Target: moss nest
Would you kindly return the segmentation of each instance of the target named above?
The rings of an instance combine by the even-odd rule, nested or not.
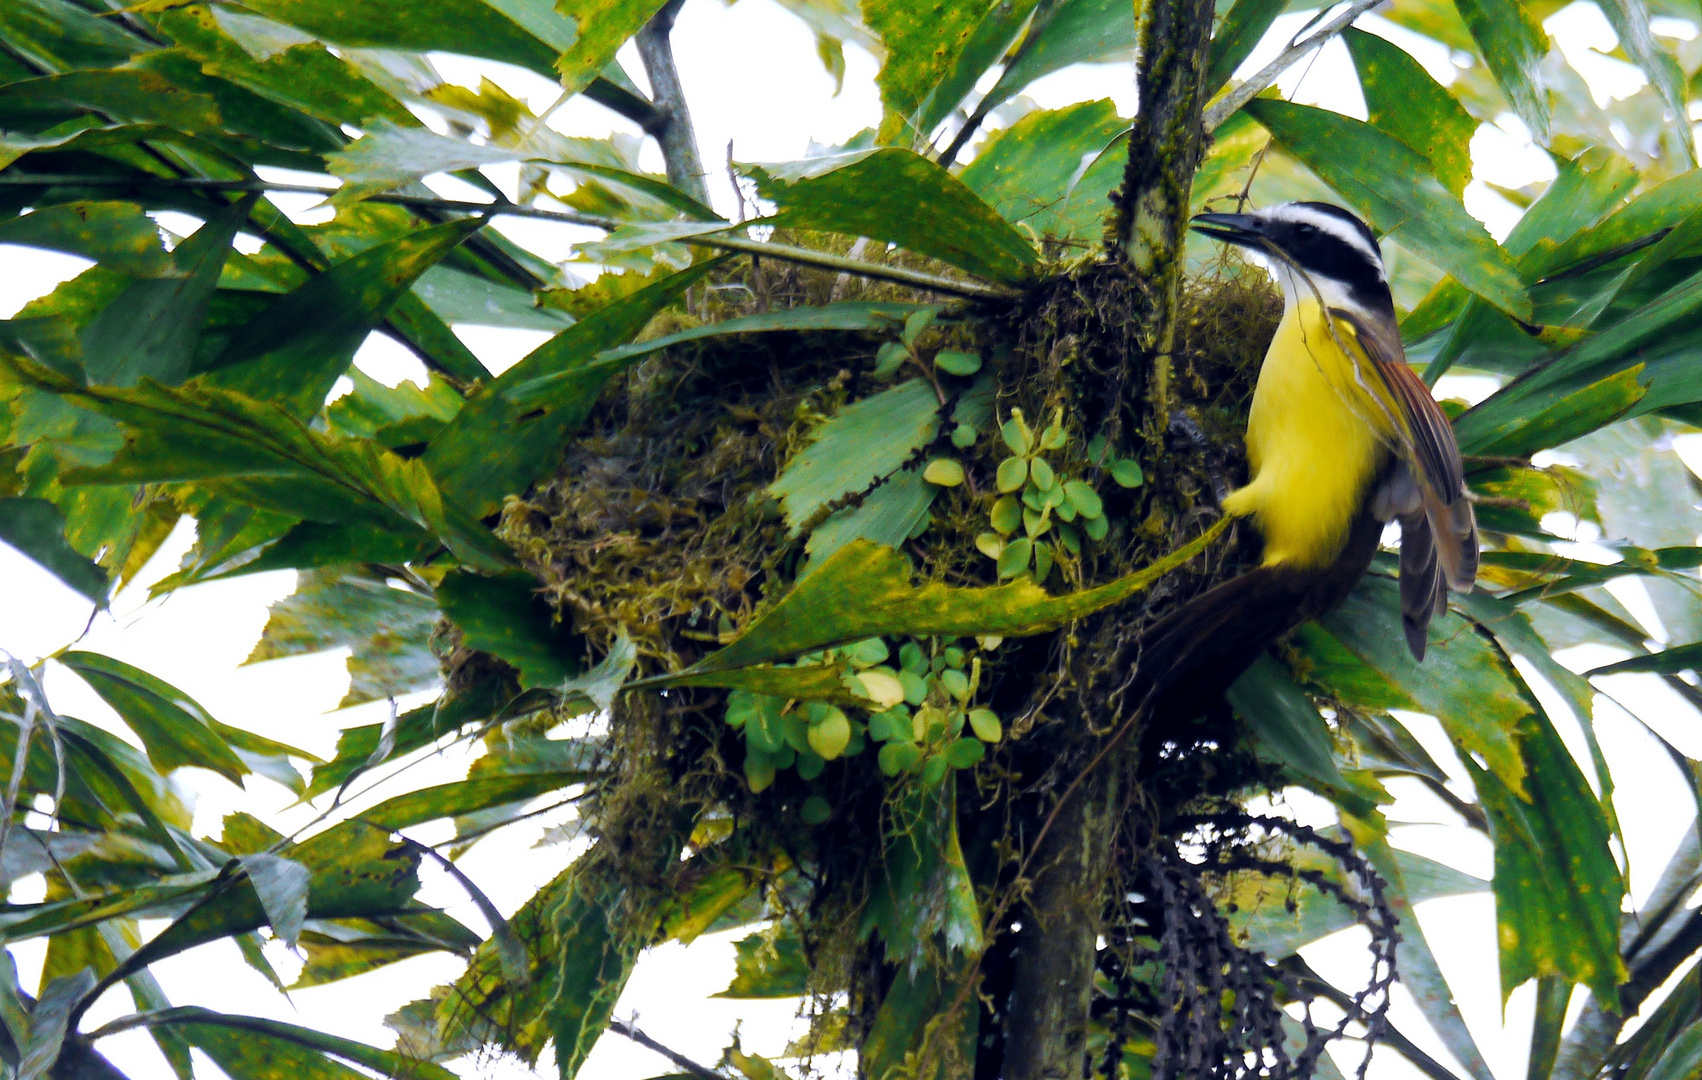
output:
[[[584,638],[595,661],[625,632],[637,644],[640,676],[677,670],[716,650],[789,588],[806,555],[767,488],[814,431],[845,407],[893,385],[872,374],[877,350],[893,333],[779,332],[708,338],[661,351],[612,379],[554,475],[505,507],[501,529],[564,622]],[[1158,416],[1138,330],[1149,302],[1127,269],[1102,260],[1055,268],[1008,304],[946,304],[923,346],[977,351],[993,376],[992,421],[969,448],[953,447],[949,422],[916,459],[948,454],[964,465],[966,482],[937,492],[925,531],[905,546],[918,578],[961,587],[998,584],[997,564],[980,547],[998,491],[999,424],[1019,411],[1036,430],[1060,420],[1068,441],[1049,456],[1059,472],[1089,482],[1103,498],[1106,535],[1073,555],[1060,544],[1047,586],[1054,592],[1096,585],[1155,562],[1216,520],[1219,497],[1245,477],[1241,438],[1257,368],[1282,306],[1268,279],[1230,257],[1185,285],[1173,354],[1170,408]],[[894,822],[895,783],[876,769],[873,752],[839,758],[808,779],[788,768],[753,794],[743,734],[726,722],[727,692],[679,689],[621,697],[610,720],[609,772],[590,795],[587,817],[634,896],[678,893],[705,864],[766,868],[768,913],[785,915],[802,938],[814,992],[853,992],[849,1031],[863,1031],[893,969],[858,933]],[[959,819],[985,912],[1015,912],[1020,847],[1103,736],[1122,722],[1133,703],[1123,700],[1142,629],[1169,608],[1240,569],[1252,551],[1221,545],[1136,599],[1057,632],[995,645],[960,642],[981,663],[978,698],[1006,720],[1008,736],[956,787]],[[1116,859],[1129,869],[1176,814],[1223,809],[1262,774],[1249,755],[1224,750],[1155,766],[1131,763],[1116,803]],[[741,261],[714,273],[688,296],[687,313],[652,324],[645,337],[767,310],[846,299],[935,303],[929,295],[810,270]],[[1145,483],[1125,488],[1108,476],[1113,458],[1137,461]],[[682,861],[671,855],[687,847],[711,858]],[[996,984],[1000,960],[990,952],[986,974]],[[831,812],[809,817],[811,801],[824,799]]]

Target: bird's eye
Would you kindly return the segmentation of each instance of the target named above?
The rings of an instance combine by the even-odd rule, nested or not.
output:
[[[1301,223],[1297,225],[1296,232],[1300,236],[1309,238],[1315,236],[1318,232],[1317,226],[1305,223]]]

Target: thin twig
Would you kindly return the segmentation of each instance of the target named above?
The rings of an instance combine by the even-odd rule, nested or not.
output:
[[[609,1029],[667,1058],[674,1064],[694,1076],[701,1077],[705,1080],[726,1080],[725,1075],[682,1055],[647,1035],[629,1022],[611,1019],[608,1025]]]
[[[681,238],[680,243],[742,253],[899,284],[936,293],[973,300],[1008,299],[1018,295],[1014,289],[975,282],[962,281],[900,267],[886,266],[791,246],[722,235],[701,235]],[[316,186],[199,179],[56,176],[0,176],[0,186],[33,186],[142,187],[157,186],[222,191],[292,192],[331,195],[335,189]],[[412,207],[504,217],[516,217],[564,222],[612,231],[625,223],[596,215],[542,209],[510,203],[481,203],[391,193],[368,196],[368,201]]]
[[[1308,52],[1321,46],[1340,33],[1362,14],[1377,6],[1382,0],[1355,0],[1348,8],[1312,35],[1286,49],[1268,65],[1206,110],[1202,120],[1203,131],[1210,133],[1250,101],[1276,82],[1279,76]]]

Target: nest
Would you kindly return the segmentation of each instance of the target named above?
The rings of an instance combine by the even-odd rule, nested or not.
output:
[[[661,351],[613,380],[554,476],[504,508],[501,531],[542,584],[540,592],[598,657],[624,632],[637,644],[644,675],[680,669],[713,651],[790,586],[804,553],[767,489],[817,425],[884,386],[870,374],[881,334],[813,332],[715,337]],[[1121,265],[1096,261],[1058,270],[1008,305],[950,309],[931,346],[977,350],[996,374],[995,415],[1002,420],[1018,410],[1037,424],[1060,418],[1070,435],[1054,461],[1103,493],[1108,535],[1076,556],[1060,552],[1050,589],[1091,587],[1152,563],[1215,521],[1219,497],[1244,477],[1241,436],[1259,362],[1282,309],[1280,298],[1262,273],[1244,273],[1233,257],[1184,290],[1169,410],[1154,410],[1146,373],[1129,359],[1151,351],[1140,338],[1141,286]],[[800,931],[820,995],[851,993],[850,1031],[865,1028],[895,968],[855,934],[892,821],[891,789],[866,754],[833,762],[809,783],[787,771],[758,795],[745,780],[741,734],[723,722],[724,691],[625,695],[611,720],[610,771],[588,811],[605,855],[634,896],[678,891],[685,863],[656,854],[721,844],[728,862],[792,867],[769,899]],[[1132,705],[1123,699],[1142,629],[1167,609],[1239,570],[1252,552],[1233,547],[1198,560],[1139,599],[1059,632],[1008,643],[983,655],[982,691],[1012,732],[957,790],[960,826],[992,860],[982,907],[1009,923],[1023,905],[1022,843],[1086,764],[1095,741],[1124,721]],[[1173,866],[1174,839],[1187,815],[1226,813],[1266,776],[1222,718],[1186,751],[1161,762],[1124,759],[1111,844],[1121,860],[1113,895],[1135,888],[1205,889]],[[927,532],[907,547],[919,578],[961,586],[997,584],[994,562],[981,552],[1001,452],[996,435],[959,450],[947,443],[948,424],[935,447],[962,462],[969,481],[937,495]],[[794,268],[744,263],[708,278],[688,299],[688,314],[646,335],[777,308],[845,299],[933,301],[931,297]],[[1147,482],[1131,489],[1107,482],[1105,453],[1089,459],[1095,438],[1139,462]],[[1144,963],[1135,934],[1112,935],[1101,966],[1114,975]],[[807,831],[797,827],[802,806],[824,796],[833,814]],[[970,1001],[985,1024],[998,1022],[997,1007]],[[1283,1077],[1309,1074],[1313,1052],[1295,1069],[1283,1058]],[[1001,960],[994,948],[985,963],[995,992]],[[1167,1060],[1190,1051],[1176,1035]]]

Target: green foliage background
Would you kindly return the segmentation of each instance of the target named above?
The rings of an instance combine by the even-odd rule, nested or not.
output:
[[[883,123],[831,154],[740,169],[780,233],[765,241],[639,167],[633,140],[565,138],[500,89],[443,84],[425,54],[439,50],[520,65],[654,127],[659,113],[613,58],[661,6],[652,0],[193,3],[12,0],[0,5],[0,241],[78,254],[97,265],[0,325],[0,535],[99,606],[138,571],[184,514],[196,519],[197,545],[156,593],[273,568],[300,571],[297,593],[276,606],[256,658],[350,647],[350,705],[449,682],[441,701],[382,726],[349,727],[330,762],[224,723],[151,674],[88,651],[53,655],[118,711],[140,748],[53,709],[30,666],[14,661],[0,693],[0,761],[11,763],[0,842],[6,877],[47,873],[48,900],[0,907],[0,942],[50,941],[40,987],[0,967],[0,1058],[16,1078],[111,1076],[99,1039],[142,1025],[185,1080],[197,1047],[234,1078],[450,1075],[441,1063],[489,1046],[532,1060],[551,1042],[564,1078],[584,1060],[643,946],[772,919],[741,946],[734,998],[823,991],[789,902],[801,871],[775,851],[730,858],[740,819],[712,813],[684,828],[685,871],[635,913],[596,847],[485,940],[414,897],[422,849],[399,830],[452,818],[458,845],[617,779],[601,736],[548,738],[570,720],[661,687],[729,689],[723,734],[752,793],[842,758],[886,790],[912,854],[888,853],[886,891],[867,919],[890,949],[939,937],[950,956],[981,952],[987,898],[937,797],[1018,732],[980,694],[980,667],[1009,639],[1048,630],[1138,594],[1199,548],[1106,583],[1079,571],[1145,480],[1136,449],[1092,443],[1068,419],[996,410],[966,301],[995,301],[1096,258],[1129,124],[1104,100],[1030,112],[982,136],[980,123],[1035,79],[1075,63],[1128,58],[1137,12],[1113,0],[789,1],[840,76],[846,39],[879,51]],[[1702,1065],[1702,985],[1693,967],[1623,1043],[1623,1022],[1702,947],[1702,916],[1684,906],[1702,866],[1693,829],[1643,911],[1628,912],[1612,775],[1592,737],[1593,688],[1552,653],[1588,641],[1632,654],[1606,671],[1654,673],[1694,706],[1702,637],[1695,491],[1670,442],[1702,420],[1702,184],[1688,118],[1702,47],[1653,34],[1650,17],[1698,18],[1678,3],[1601,0],[1645,89],[1601,107],[1540,28],[1554,0],[1388,0],[1379,13],[1462,58],[1448,87],[1382,37],[1345,30],[1369,120],[1262,96],[1217,111],[1193,205],[1324,197],[1356,209],[1384,238],[1410,356],[1432,382],[1447,370],[1494,374],[1503,385],[1455,421],[1488,541],[1480,587],[1437,622],[1423,666],[1401,648],[1387,568],[1379,565],[1338,613],[1303,628],[1238,683],[1231,700],[1272,775],[1330,799],[1403,918],[1402,977],[1466,1077],[1490,1077],[1411,912],[1425,898],[1494,890],[1502,992],[1538,980],[1530,1076],[1686,1076]],[[834,345],[894,384],[850,402],[840,382],[764,446],[767,529],[805,554],[772,577],[758,609],[712,611],[692,657],[662,649],[645,621],[563,624],[505,500],[552,484],[606,388],[662,364],[755,340]],[[304,987],[440,949],[469,959],[465,976],[396,1015],[398,1050],[379,1050],[285,1023],[171,1006],[148,966],[205,942],[232,937],[258,967],[263,933],[305,948]],[[240,814],[216,838],[195,836],[168,774],[184,765],[268,778],[317,797],[424,746],[465,739],[489,744],[465,781],[411,792],[287,838]],[[1556,179],[1506,194],[1525,214],[1499,244],[1463,208],[1473,130],[1511,112],[1555,159]],[[1416,778],[1494,841],[1494,882],[1469,879],[1388,845],[1384,779]],[[480,187],[507,213],[535,212],[604,229],[576,258],[618,272],[585,287],[419,184],[444,172]],[[914,581],[901,548],[931,527],[989,452],[977,581]],[[911,970],[861,1044],[866,1072],[900,1076],[938,997],[943,970]],[[1297,886],[1292,909],[1247,914],[1246,939],[1276,962],[1347,923],[1329,895]],[[448,325],[491,306],[558,333],[499,378],[488,373]],[[703,299],[748,254],[816,268],[774,309],[717,308]],[[1219,92],[1286,4],[1239,0],[1220,9],[1207,89]],[[260,165],[339,178],[329,224],[298,227],[267,199]],[[429,385],[387,388],[349,369],[354,350],[375,330],[406,344],[433,372]],[[1403,710],[1439,718],[1477,789],[1464,799],[1398,719]],[[1559,511],[1600,525],[1620,560],[1607,566],[1566,558],[1546,524]],[[1641,577],[1673,641],[1657,646],[1601,585]],[[1522,671],[1537,671],[1577,716],[1591,754],[1575,760]],[[136,1013],[94,1032],[78,1026],[92,999],[124,982]],[[842,809],[817,792],[779,825],[801,838]],[[205,224],[167,250],[149,211],[187,212]],[[1396,1032],[1386,1044],[1436,1080],[1454,1075]],[[476,170],[520,161],[518,206]],[[724,1066],[758,1078],[777,1066],[735,1051]],[[47,797],[55,828],[26,829],[23,810]],[[812,1045],[831,1048],[844,1016],[825,1011]],[[847,297],[839,271],[886,283]],[[1574,985],[1589,1003],[1563,1035]],[[1141,1076],[1138,1040],[1116,1066]],[[138,919],[172,920],[143,942]],[[354,392],[324,404],[344,374]]]

